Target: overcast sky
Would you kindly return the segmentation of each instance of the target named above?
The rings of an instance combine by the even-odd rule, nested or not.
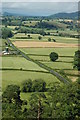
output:
[[[60,2],[53,2],[51,1],[53,0],[47,0],[49,1],[51,2],[46,2],[48,1],[46,0],[42,0],[45,2],[41,2],[41,0],[29,0],[29,3],[28,0],[26,0],[28,2],[25,2],[25,0],[20,1],[22,0],[14,0],[14,2],[8,2],[11,0],[3,0],[2,7],[3,12],[16,13],[29,15],[38,16],[45,16],[54,14],[60,12],[73,12],[78,11],[78,2],[75,2],[75,0],[72,1],[74,2],[61,2],[59,1],[61,0],[56,0]],[[16,1],[18,2],[15,2]],[[36,2],[37,1],[39,2]]]

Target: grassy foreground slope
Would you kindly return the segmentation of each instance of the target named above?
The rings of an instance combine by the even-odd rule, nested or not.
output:
[[[59,81],[56,77],[48,73],[38,72],[30,71],[32,72],[28,71],[24,71],[10,70],[5,71],[7,70],[3,70],[2,72],[3,80],[2,84],[3,88],[4,91],[5,89],[7,86],[7,85],[14,84],[21,86],[24,81],[28,79],[33,79],[31,80],[40,79],[38,80],[43,79],[45,82],[46,80],[47,85],[47,87],[49,83],[53,83],[57,82],[61,84],[63,84],[63,83]]]

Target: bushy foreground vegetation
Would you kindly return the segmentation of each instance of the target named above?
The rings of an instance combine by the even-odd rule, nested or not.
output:
[[[50,118],[54,120],[57,119],[57,120],[61,119],[65,119],[66,120],[71,119],[75,120],[76,119],[78,120],[79,118],[79,100],[80,94],[79,96],[80,81],[80,77],[74,84],[72,83],[69,85],[60,86],[58,83],[51,85],[50,89],[46,92],[38,92],[36,88],[35,92],[31,93],[28,101],[28,97],[26,100],[21,100],[20,94],[21,92],[20,87],[16,85],[8,85],[4,92],[3,93],[3,99],[2,97],[3,105],[2,103],[3,111],[3,119],[10,118],[8,119],[15,118],[17,119],[22,118],[26,118],[26,120],[28,120],[30,118],[38,119],[43,118],[43,119]],[[31,90],[30,81],[27,81],[28,89],[30,88]],[[36,80],[35,82],[35,89],[36,87]],[[41,86],[43,86],[42,83]],[[38,86],[37,86],[37,87],[41,88]],[[40,82],[39,80],[38,82]],[[27,96],[27,93],[26,94]]]

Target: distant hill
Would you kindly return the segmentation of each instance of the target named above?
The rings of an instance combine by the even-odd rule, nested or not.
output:
[[[54,14],[49,16],[49,18],[55,18],[59,19],[59,18],[63,19],[67,18],[72,19],[78,19],[78,16],[80,16],[80,10],[79,12],[77,11],[78,12],[68,13],[60,13]]]
[[[13,13],[4,12],[3,15],[4,16],[19,16],[19,14]]]
[[[53,18],[56,19],[54,18],[60,19],[60,18],[64,19],[68,18],[69,19],[78,19],[78,18],[80,15],[80,11],[76,11],[78,12],[68,13],[59,13],[48,16],[45,17],[44,15],[44,18],[48,17],[49,18]],[[22,16],[35,17],[33,16],[25,15],[25,14],[11,13],[5,12],[4,11],[3,16]],[[34,16],[37,17],[41,17],[39,16]]]

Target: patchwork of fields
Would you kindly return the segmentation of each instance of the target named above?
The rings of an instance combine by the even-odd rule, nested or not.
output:
[[[45,81],[47,84],[48,89],[52,83],[53,84],[59,83],[59,84],[61,87],[64,83],[59,80],[56,76],[52,74],[47,70],[41,67],[37,64],[34,61],[39,62],[45,66],[46,66],[52,70],[56,71],[58,73],[62,76],[66,78],[68,81],[68,79],[73,82],[76,81],[79,75],[78,71],[75,69],[73,69],[73,64],[75,51],[79,50],[78,49],[78,38],[74,37],[64,36],[60,36],[59,33],[72,35],[76,35],[78,34],[76,30],[65,29],[67,25],[54,20],[55,21],[50,20],[48,23],[61,27],[59,30],[52,29],[48,29],[44,28],[44,30],[47,34],[46,35],[42,35],[38,33],[33,34],[31,33],[24,33],[26,32],[20,33],[18,30],[14,29],[20,27],[18,26],[8,26],[10,25],[6,26],[14,33],[14,36],[10,38],[11,42],[16,46],[18,50],[22,51],[25,55],[28,55],[31,60],[32,58],[32,61],[30,61],[26,59],[21,55],[15,52],[17,54],[15,55],[3,55],[2,58],[2,87],[3,91],[5,90],[7,86],[11,84],[15,84],[20,86],[20,90],[22,87],[22,83],[26,80],[31,79],[32,81],[36,79],[41,80],[41,79]],[[40,28],[31,28],[30,26],[34,27],[38,21],[26,21],[22,22],[26,28],[26,29],[34,31],[38,31],[43,29]],[[51,52],[56,52],[59,56],[58,60],[54,62],[51,61],[49,56]],[[25,99],[30,96],[30,92],[26,94],[21,92],[21,99]],[[4,39],[2,41],[2,50],[4,50],[6,46],[5,44],[7,41],[8,40]],[[11,47],[13,46],[9,46],[10,51],[12,52],[15,50]],[[39,35],[41,38],[41,40],[39,40]],[[48,40],[50,39],[51,41]]]
[[[51,35],[47,35],[43,36],[39,34],[26,34],[25,36],[25,33],[18,33],[14,35],[11,39],[13,41],[37,41],[44,42],[48,42],[48,40],[49,38],[57,40],[56,41],[56,43],[63,43],[74,44],[78,44],[78,38],[74,38],[66,37],[56,36],[54,35],[56,31],[53,30],[51,31],[52,34]],[[31,38],[28,39],[27,36],[28,35],[32,36],[31,37]],[[42,38],[40,41],[38,38],[40,35]],[[72,31],[66,31],[70,33]],[[54,43],[53,40],[50,42]],[[61,32],[63,32],[62,30]],[[23,38],[24,36],[24,40]],[[48,31],[47,30],[47,32],[48,32]],[[53,31],[53,34],[52,32]],[[26,40],[26,38],[27,38],[27,39]]]
[[[74,52],[77,51],[78,48],[30,48],[30,51],[29,48],[22,48],[21,50],[23,51],[31,57],[32,59],[37,60],[41,62],[49,67],[50,67],[55,70],[60,71],[60,70],[64,70],[64,71],[69,78],[73,81],[75,81],[77,78],[79,74],[78,75],[78,71],[73,69],[73,62]],[[51,62],[49,56],[49,55],[51,52],[52,51],[57,52],[59,56],[59,59],[55,62]]]
[[[68,4],[64,2],[60,4],[54,3],[50,3],[45,2],[37,3],[29,2],[31,3],[17,2],[5,4],[3,4],[0,21],[1,20],[2,25],[0,25],[1,29],[1,35],[2,39],[0,39],[0,57],[2,61],[0,61],[0,119],[3,120],[14,120],[12,119],[19,120],[49,120],[47,119],[54,120],[80,120],[79,107],[79,101],[80,94],[79,96],[80,90],[79,91],[80,79],[80,51],[79,47],[80,47],[79,23],[80,23],[78,19],[80,14],[80,11],[75,11],[78,3],[72,3]],[[66,10],[67,6],[70,9]],[[68,12],[73,11],[73,7],[75,12]],[[72,6],[72,11],[71,8]]]
[[[54,46],[57,44],[60,44],[58,43],[53,43],[54,47],[55,48],[48,47],[50,48],[46,48],[42,46],[46,42],[35,42],[42,45],[40,46],[43,48],[39,48],[39,46],[33,42],[29,42],[29,44],[34,46],[35,44],[35,48],[27,47],[26,44],[28,45],[27,42],[20,42],[17,41],[13,42],[20,50],[26,54],[32,59],[40,62],[58,72],[62,71],[63,69],[67,77],[73,81],[77,81],[76,80],[78,77],[78,71],[73,69],[73,57],[76,50],[77,52],[78,48],[76,46],[71,48],[71,44],[65,44],[69,46],[67,47],[65,47],[64,44],[60,43],[62,45],[58,46]],[[47,83],[48,84],[52,82],[60,82],[58,83],[62,84],[57,78],[49,73],[48,72],[48,71],[40,67],[36,64],[32,62],[27,60],[21,56],[17,56],[18,55],[14,56],[3,56],[2,60],[3,74],[3,83],[2,81],[3,86],[3,90],[5,89],[7,85],[12,83],[15,84],[19,84],[21,87],[22,82],[26,80],[27,79],[33,79],[31,80],[38,79],[42,79],[46,81]],[[53,51],[57,53],[58,53],[59,57],[57,61],[55,62],[51,62],[49,56],[49,54]],[[18,46],[21,45],[22,45],[22,47]],[[18,44],[18,45],[16,44],[17,42]],[[63,45],[63,47],[60,46]],[[48,41],[47,44],[48,46]],[[52,44],[51,42],[50,44]],[[33,44],[30,44],[31,43]]]

